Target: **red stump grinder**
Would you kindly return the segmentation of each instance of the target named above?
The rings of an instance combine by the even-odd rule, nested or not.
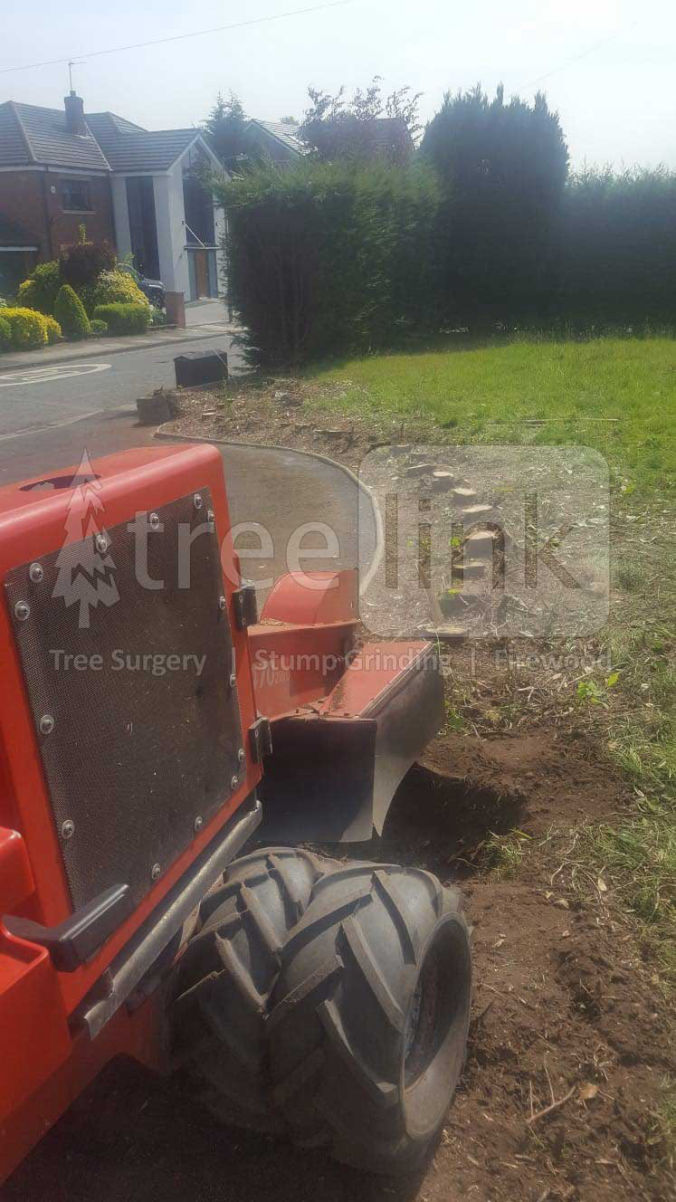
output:
[[[467,1034],[471,970],[468,934],[457,893],[423,870],[378,863],[329,859],[303,849],[303,844],[359,843],[380,832],[397,784],[441,722],[443,697],[438,665],[428,643],[357,644],[356,572],[282,575],[257,617],[255,588],[242,582],[233,548],[221,456],[213,446],[192,446],[127,451],[79,469],[0,489],[0,660],[0,1180],[4,1179],[107,1062],[121,1053],[178,1077],[178,1082],[225,1122],[282,1134],[368,1171],[397,1172],[417,1168],[443,1123],[462,1066]]]

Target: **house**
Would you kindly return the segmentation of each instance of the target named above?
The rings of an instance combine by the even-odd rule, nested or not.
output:
[[[299,136],[299,127],[293,122],[273,122],[250,118],[245,127],[246,144],[250,147],[254,154],[258,153],[280,164],[294,162],[307,153],[307,148]]]
[[[88,239],[110,241],[120,257],[131,254],[138,269],[148,277],[161,279],[168,291],[183,292],[188,300],[217,295],[224,279],[224,215],[202,180],[204,168],[223,169],[198,129],[149,131],[111,112],[84,114],[83,100],[73,92],[65,98],[63,111],[12,102],[0,103],[0,293],[13,290],[32,263],[56,258],[64,246],[77,241],[83,225]]]

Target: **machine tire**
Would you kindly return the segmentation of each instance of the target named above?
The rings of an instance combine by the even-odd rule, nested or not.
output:
[[[282,945],[308,905],[314,884],[326,869],[321,859],[301,850],[274,847],[260,850],[234,861],[225,872],[223,884],[205,898],[200,909],[199,926],[174,970],[169,1017],[173,1060],[183,1085],[222,1121],[260,1131],[278,1131],[284,1126],[270,1108],[265,1024],[270,994],[280,970]]]
[[[465,1057],[471,988],[471,957],[468,932],[458,890],[442,888],[436,878],[422,870],[354,863],[324,875],[314,886],[312,901],[285,943],[281,970],[272,994],[268,1031],[273,1102],[294,1142],[304,1147],[325,1147],[335,1158],[371,1172],[396,1173],[416,1171],[443,1125]]]

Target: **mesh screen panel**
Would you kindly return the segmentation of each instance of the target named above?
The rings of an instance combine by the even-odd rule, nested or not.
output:
[[[203,508],[196,510],[192,494],[156,510],[163,529],[148,531],[147,578],[164,581],[163,588],[144,588],[140,580],[145,564],[137,562],[137,540],[125,523],[107,531],[95,505],[74,516],[87,536],[42,558],[37,569],[28,564],[9,572],[4,583],[74,908],[78,908],[112,885],[128,883],[137,902],[191,841],[198,817],[206,822],[233,793],[232,777],[244,769],[237,758],[242,736],[236,691],[230,687],[233,653],[227,610],[218,605],[223,589],[217,536],[205,517],[211,502],[208,490],[203,489]],[[179,587],[179,546],[183,574],[183,587]],[[101,549],[101,532],[111,544]]]

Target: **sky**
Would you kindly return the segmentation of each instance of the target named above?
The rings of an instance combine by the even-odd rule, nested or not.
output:
[[[104,5],[91,0],[35,0],[27,7],[0,0],[2,35],[0,47],[0,101],[7,99],[59,108],[69,83],[66,63],[29,67],[45,60],[79,58],[72,77],[88,111],[112,110],[147,128],[191,127],[203,121],[219,91],[237,93],[248,115],[275,121],[285,115],[303,116],[308,84],[333,93],[343,84],[349,92],[380,75],[386,92],[405,85],[423,93],[419,109],[424,122],[436,113],[445,91],[469,88],[479,81],[491,94],[501,81],[507,93],[529,98],[540,88],[560,115],[574,167],[611,164],[616,167],[676,165],[676,4],[669,0],[529,0],[479,0],[354,0],[281,18],[292,9],[309,8],[323,0],[191,0],[115,0]],[[95,51],[272,16],[277,19],[164,44],[97,56]]]

